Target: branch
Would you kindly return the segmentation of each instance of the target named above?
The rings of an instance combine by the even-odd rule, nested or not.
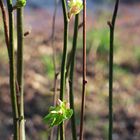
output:
[[[86,82],[87,84],[86,77],[86,0],[83,0],[83,80],[82,93],[82,97],[81,112],[80,127],[80,136],[79,140],[83,140],[83,132],[84,134],[83,130],[84,126],[83,128],[84,121],[85,107],[85,103],[86,89]]]
[[[3,20],[4,30],[5,38],[5,42],[7,47],[8,55],[9,57],[9,37],[8,33],[9,35],[8,27],[8,23],[6,11],[4,4],[2,0],[0,0],[0,6],[2,13]]]
[[[75,61],[76,49],[77,45],[78,31],[79,15],[78,13],[75,17],[75,25],[74,29],[73,42],[73,47],[72,47],[70,59],[71,59],[70,70],[69,84],[70,90],[69,96],[70,100],[70,108],[73,109],[73,114],[71,118],[72,133],[73,139],[73,140],[77,140],[76,125],[75,115],[74,100],[74,92],[73,94],[74,86],[73,88],[74,82],[74,69]]]
[[[68,37],[68,18],[67,13],[66,0],[62,0],[63,15],[64,19],[64,37],[63,44],[64,42],[63,47],[63,53],[62,60],[61,69],[61,73],[60,88],[60,100],[63,101],[64,97],[65,89],[65,85],[66,83],[65,81],[66,77],[65,79],[66,74],[65,76],[66,67],[67,53]],[[61,140],[65,140],[65,136],[64,127],[63,121],[62,124],[60,126],[60,138]]]
[[[116,2],[112,18],[112,21],[110,22],[108,22],[108,24],[110,28],[110,46],[109,61],[109,135],[108,133],[109,140],[112,140],[113,128],[113,67],[114,51],[114,33],[115,23],[117,15],[119,3],[119,0],[116,0]]]
[[[14,51],[14,22],[13,18],[12,5],[12,0],[7,0],[8,11],[9,21],[9,49],[10,47],[9,55],[10,61],[9,61],[10,77],[10,92],[11,96],[12,108],[13,114],[14,130],[14,140],[18,140],[19,136],[18,133],[19,129],[18,120],[19,120],[18,107],[16,92],[16,86],[15,82],[16,84],[15,67],[15,62],[14,58],[15,60]]]
[[[19,137],[21,140],[25,140],[25,127],[24,112],[24,86],[23,69],[24,69],[23,66],[24,66],[23,61],[23,54],[24,44],[23,39],[24,35],[23,30],[23,8],[18,8],[17,11],[17,82],[19,87],[20,99],[20,103],[18,107],[19,109],[19,117],[23,117],[22,118],[19,122],[19,128],[20,130]]]

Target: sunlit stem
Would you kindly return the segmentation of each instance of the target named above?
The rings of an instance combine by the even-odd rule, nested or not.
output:
[[[14,52],[15,54],[14,49],[14,25],[12,6],[12,0],[7,0],[8,11],[9,21],[9,60],[10,58],[9,62],[10,76],[10,91],[11,95],[12,109],[13,114],[14,130],[14,140],[20,140],[18,139],[19,137],[18,133],[19,129],[18,120],[19,120],[18,107],[17,100],[16,91],[15,82],[16,84],[15,67],[15,62],[14,58],[15,60]]]

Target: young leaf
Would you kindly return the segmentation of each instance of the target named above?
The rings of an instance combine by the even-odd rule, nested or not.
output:
[[[56,107],[52,107],[52,105],[49,109],[49,114],[45,116],[43,120],[44,120],[45,124],[46,123],[51,127],[56,126],[54,125],[58,125],[60,124],[64,121],[71,118],[72,114],[73,114],[73,110],[71,108],[70,110],[66,102],[64,101],[63,103],[60,99],[59,102],[57,106]]]

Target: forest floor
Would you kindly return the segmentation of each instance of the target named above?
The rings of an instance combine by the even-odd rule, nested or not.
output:
[[[139,140],[140,136],[140,91],[140,38],[140,4],[135,4],[133,5],[121,5],[116,25],[115,43],[114,78],[114,127],[113,140]],[[26,124],[27,140],[46,140],[48,133],[47,125],[43,124],[42,119],[47,113],[49,106],[53,104],[53,73],[54,75],[52,56],[53,52],[51,42],[51,38],[52,14],[46,11],[37,9],[29,12],[31,13],[25,17],[25,31],[32,30],[29,36],[25,37],[25,53],[24,57],[25,63],[25,110]],[[109,29],[106,22],[112,17],[110,11],[98,11],[93,15],[90,11],[87,20],[88,27],[87,32],[87,82],[88,80],[87,88],[85,126],[85,135],[84,133],[85,140],[107,140],[108,134],[108,73]],[[8,68],[8,63],[7,52],[5,48],[3,33],[0,29],[0,105],[0,139],[11,140],[12,134],[12,115],[9,90],[8,77],[9,73]],[[81,43],[82,37],[79,33],[78,47],[76,56],[75,75],[75,98],[77,127],[78,135],[79,131],[81,94],[82,72],[82,45]],[[57,71],[60,72],[61,61],[60,58],[62,53],[63,25],[63,21],[60,15],[56,20],[56,25],[55,42]],[[73,27],[73,19],[70,24],[69,51],[71,50]],[[69,122],[66,127],[68,128],[66,132],[68,140],[71,140],[69,125]],[[59,92],[59,75],[58,77],[58,94]],[[66,93],[66,101],[68,96]]]

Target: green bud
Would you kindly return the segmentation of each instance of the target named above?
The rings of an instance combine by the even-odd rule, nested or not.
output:
[[[70,19],[72,15],[76,15],[76,14],[80,13],[80,12],[83,8],[83,4],[82,0],[69,0],[68,2],[69,10],[70,8],[68,15],[69,13],[69,17]]]
[[[13,9],[21,8],[25,6],[26,4],[26,0],[17,0],[16,4],[13,6]]]

